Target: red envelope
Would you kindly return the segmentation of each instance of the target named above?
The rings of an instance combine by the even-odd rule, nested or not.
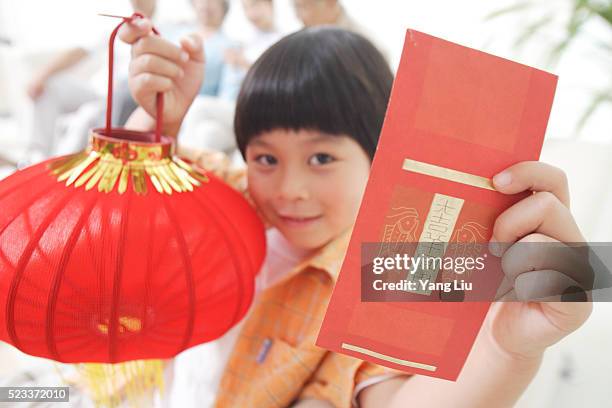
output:
[[[318,346],[399,370],[452,380],[456,380],[472,347],[490,305],[489,301],[471,302],[361,302],[361,248],[363,242],[489,242],[496,217],[529,193],[506,196],[492,189],[491,177],[518,161],[538,160],[558,78],[549,73],[408,29],[402,57],[368,184],[342,268],[317,340]]]

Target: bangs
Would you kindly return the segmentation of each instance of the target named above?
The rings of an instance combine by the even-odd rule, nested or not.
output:
[[[384,116],[393,78],[385,59],[371,43],[361,36],[344,30],[332,28],[316,28],[303,30],[284,38],[267,50],[251,68],[243,84],[238,98],[234,125],[238,146],[244,157],[247,143],[262,133],[279,129],[298,131],[303,130],[314,130],[333,135],[345,135],[356,139],[369,156],[373,157]]]

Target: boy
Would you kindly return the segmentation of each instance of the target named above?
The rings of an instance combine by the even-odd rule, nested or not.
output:
[[[382,55],[364,37],[338,29],[307,29],[281,40],[263,55],[249,71],[238,100],[235,124],[238,145],[247,163],[248,194],[275,236],[284,243],[292,258],[279,263],[280,255],[270,246],[263,273],[269,279],[244,322],[220,382],[216,403],[218,407],[246,406],[345,407],[353,403],[363,407],[446,406],[513,406],[537,371],[544,350],[580,326],[591,312],[591,303],[494,303],[457,383],[423,376],[411,376],[317,348],[314,343],[365,187],[391,87],[392,77]],[[199,86],[204,58],[201,42],[195,37],[184,38],[179,48],[152,34],[149,20],[139,20],[123,28],[121,38],[134,46],[129,87],[142,108],[132,117],[131,126],[150,130],[154,124],[156,92],[165,92],[164,122],[166,135],[175,136]],[[563,171],[539,162],[523,162],[507,169],[493,178],[496,190],[509,195],[529,189],[536,192],[507,210],[496,220],[492,241],[508,243],[534,241],[584,242],[569,210],[569,193]],[[513,275],[534,270],[528,260],[514,259]],[[190,152],[191,159],[206,161],[209,155]],[[541,260],[538,270],[554,269]]]

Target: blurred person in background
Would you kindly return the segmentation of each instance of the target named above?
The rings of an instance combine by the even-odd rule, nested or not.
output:
[[[293,3],[297,17],[303,23],[305,27],[310,27],[322,25],[331,25],[362,34],[364,30],[351,16],[349,16],[339,0],[293,0]]]
[[[242,4],[245,15],[255,29],[253,35],[246,41],[237,47],[228,49],[225,54],[225,60],[229,67],[224,71],[223,82],[228,84],[225,88],[223,97],[234,100],[237,96],[242,82],[248,70],[259,57],[265,51],[282,37],[276,27],[273,0],[242,0]]]
[[[27,86],[26,92],[32,102],[31,131],[29,143],[24,156],[18,164],[18,168],[39,162],[51,156],[53,152],[56,136],[56,129],[58,120],[61,116],[75,111],[85,103],[97,100],[102,97],[91,84],[65,72],[84,63],[86,59],[96,52],[94,48],[76,47],[62,52],[54,57],[46,64],[34,73]]]
[[[305,27],[310,27],[324,25],[330,25],[345,29],[362,35],[371,40],[383,54],[388,62],[389,56],[386,47],[382,46],[376,37],[353,18],[347,12],[339,0],[293,0],[293,4],[297,17]]]
[[[198,95],[203,95],[217,97],[224,93],[221,81],[223,76],[223,72],[226,67],[225,58],[226,51],[236,46],[236,43],[227,36],[223,29],[223,24],[229,10],[230,5],[229,0],[190,0],[196,13],[197,23],[196,33],[203,39],[205,50],[205,55],[207,63],[205,69],[204,79]]]
[[[228,71],[232,69],[226,60],[226,54],[240,45],[228,37],[223,30],[223,22],[229,10],[229,0],[190,0],[195,9],[199,26],[196,32],[203,41],[206,64],[204,70],[204,79],[198,94],[185,119],[178,142],[182,146],[197,148],[210,148],[226,152],[231,155],[235,149],[233,133],[233,120],[236,98],[243,78]]]

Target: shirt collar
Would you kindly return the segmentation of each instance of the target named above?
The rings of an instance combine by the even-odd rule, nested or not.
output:
[[[335,285],[351,238],[352,228],[349,228],[306,259],[297,265],[288,276],[294,276],[300,273],[310,267],[324,271],[331,279]]]

